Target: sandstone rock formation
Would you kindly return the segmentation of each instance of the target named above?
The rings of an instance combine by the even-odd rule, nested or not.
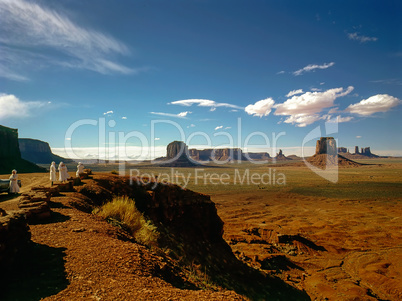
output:
[[[189,153],[187,145],[184,142],[180,141],[174,141],[170,143],[169,143],[167,147],[167,152],[166,157],[159,163],[164,166],[175,167],[191,167],[196,165],[195,162],[190,159],[189,158]]]
[[[339,147],[338,149],[338,153],[339,153],[344,157],[350,159],[364,159],[377,158],[381,157],[372,153],[370,147],[361,148],[361,151],[359,151],[359,147],[357,146],[355,146],[355,153],[351,154],[348,149],[347,149],[344,147]]]
[[[158,245],[162,250],[166,250],[168,256],[184,265],[195,265],[215,281],[224,287],[245,295],[252,300],[274,300],[282,298],[284,300],[309,300],[305,294],[294,289],[277,278],[266,276],[244,264],[235,257],[230,247],[223,238],[223,222],[217,214],[217,208],[209,196],[185,189],[173,184],[166,184],[150,182],[146,183],[125,177],[99,175],[93,178],[95,182],[91,184],[91,191],[99,191],[102,195],[107,191],[114,195],[126,195],[135,200],[136,208],[148,217],[158,229],[160,236],[158,240]],[[90,194],[86,193],[87,198],[93,199]]]
[[[65,163],[73,161],[53,154],[48,143],[40,140],[25,138],[19,138],[18,140],[19,144],[19,148],[21,153],[21,157],[26,160],[33,162],[37,164],[49,164],[53,161],[57,162],[61,161]]]
[[[189,154],[192,159],[198,161],[224,161],[228,162],[235,161],[247,160],[240,148],[224,148],[220,149],[205,149],[204,150],[192,149],[189,150]]]
[[[273,162],[278,161],[286,161],[291,160],[293,159],[286,157],[283,153],[281,148],[279,151],[273,159]]]
[[[23,213],[21,212],[14,212],[0,217],[0,269],[4,272],[3,268],[8,267],[18,260],[19,256],[26,248],[30,241],[31,235],[27,222]]]
[[[51,210],[49,204],[50,199],[52,195],[58,195],[58,188],[46,187],[36,187],[27,193],[23,194],[21,199],[19,201],[18,206],[21,210],[20,212],[24,213],[28,222],[30,223],[45,220],[51,216]]]
[[[309,164],[311,164],[316,167],[324,169],[328,167],[337,167],[341,166],[348,167],[357,167],[363,165],[353,161],[341,155],[338,155],[336,143],[335,139],[332,137],[321,137],[320,140],[317,140],[316,147],[316,153],[311,157],[306,160]]]
[[[318,139],[316,145],[316,150],[315,154],[317,155],[321,154],[336,155],[337,153],[336,141],[335,140],[333,137],[321,137],[319,141]]]
[[[0,125],[0,174],[7,173],[11,173],[11,170],[15,169],[19,172],[42,172],[47,170],[40,167],[31,162],[28,161],[21,158],[21,153],[19,148],[18,135],[18,130],[5,127]]]

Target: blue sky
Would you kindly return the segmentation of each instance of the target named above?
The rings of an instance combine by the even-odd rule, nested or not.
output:
[[[318,126],[325,137],[325,125],[339,123],[335,135],[340,146],[371,146],[373,153],[402,155],[401,101],[402,97],[402,34],[401,25],[402,3],[398,1],[241,1],[234,0],[142,1],[45,1],[0,0],[0,124],[19,129],[20,136],[47,141],[55,151],[62,154],[67,142],[84,157],[95,156],[98,147],[125,145],[135,151],[157,145],[157,155],[163,153],[166,145],[173,140],[184,140],[197,147],[233,145],[243,147],[267,149],[266,136],[271,147],[274,141],[273,136],[282,133],[276,144],[286,154],[299,153],[304,138]],[[98,137],[104,121],[106,138]],[[306,144],[311,152],[315,143],[313,139]],[[71,135],[66,135],[74,124],[78,125]]]

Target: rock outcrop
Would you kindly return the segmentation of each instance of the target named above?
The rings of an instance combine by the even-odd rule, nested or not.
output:
[[[15,261],[17,261],[20,255],[26,248],[30,242],[31,234],[24,213],[20,212],[14,212],[0,217],[0,269],[4,272],[3,268],[12,266]]]
[[[189,151],[190,158],[196,161],[220,161],[231,162],[235,161],[248,160],[243,154],[242,150],[239,148],[224,148],[220,149],[203,149],[205,150],[191,149]]]
[[[21,153],[21,157],[26,160],[33,162],[37,164],[49,164],[53,161],[58,162],[70,162],[73,160],[63,158],[52,153],[51,149],[48,143],[40,140],[25,138],[19,138],[18,140],[19,144],[19,148]]]
[[[321,154],[336,155],[337,153],[336,141],[335,140],[333,137],[321,137],[319,141],[318,139],[316,145],[316,150],[315,154],[317,155]]]
[[[184,266],[196,266],[215,282],[228,289],[234,290],[252,300],[275,300],[279,299],[286,300],[308,300],[306,295],[287,285],[277,278],[264,275],[238,260],[222,236],[223,232],[223,222],[217,214],[217,208],[208,195],[201,194],[178,186],[173,184],[149,182],[144,183],[141,179],[115,176],[104,176],[100,175],[94,177],[94,181],[91,185],[91,191],[100,191],[99,195],[105,195],[107,190],[113,195],[125,195],[135,200],[135,205],[157,228],[159,233],[158,246],[171,258]],[[93,200],[93,195],[86,193],[86,198]],[[94,186],[103,187],[99,190]]]
[[[6,127],[0,125],[0,174],[7,173],[11,173],[11,170],[15,169],[19,172],[42,172],[47,170],[40,167],[29,161],[22,159],[21,154],[19,147],[18,134],[18,130]]]
[[[189,153],[187,145],[184,142],[180,141],[174,141],[170,143],[169,143],[167,147],[167,152],[166,157],[162,159],[159,163],[164,166],[173,167],[189,167],[196,166],[195,162],[189,158]]]
[[[361,151],[359,151],[359,147],[357,146],[355,146],[355,153],[350,153],[349,150],[344,147],[339,147],[338,149],[338,153],[342,155],[344,157],[350,159],[363,159],[377,158],[381,157],[372,153],[370,147],[361,148]]]
[[[273,159],[273,162],[278,161],[284,161],[293,160],[290,158],[286,157],[283,153],[281,149],[279,151]]]
[[[319,168],[324,169],[328,167],[337,167],[341,166],[346,167],[357,167],[363,165],[347,158],[341,155],[338,155],[336,143],[335,139],[332,137],[321,137],[320,140],[317,140],[316,147],[316,153],[311,157],[306,160],[309,164]]]

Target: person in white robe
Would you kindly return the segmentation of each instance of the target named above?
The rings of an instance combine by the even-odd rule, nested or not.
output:
[[[56,180],[57,182],[56,171],[56,166],[54,161],[53,161],[50,166],[50,179],[52,187],[53,185],[53,184]]]
[[[63,162],[60,162],[58,169],[59,171],[59,181],[63,182],[68,180],[69,176],[67,168]]]
[[[80,177],[80,174],[84,173],[84,166],[80,161],[77,166],[76,177]]]
[[[20,189],[19,185],[18,184],[18,178],[17,171],[14,169],[12,172],[11,176],[9,177],[10,181],[10,185],[9,192],[12,193],[19,193]]]

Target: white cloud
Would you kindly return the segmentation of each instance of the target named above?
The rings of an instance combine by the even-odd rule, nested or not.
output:
[[[187,126],[187,128],[192,128],[196,126],[193,124],[189,124],[191,125]]]
[[[114,111],[112,110],[109,111],[105,112],[104,111],[103,115],[110,115],[114,113]]]
[[[362,136],[356,136],[357,140],[358,139],[362,138]]]
[[[329,115],[327,117],[327,122],[332,123],[341,123],[348,122],[354,119],[352,118],[354,117],[349,116],[345,117],[343,117],[339,115],[333,118],[331,117],[333,116]]]
[[[157,137],[154,138],[155,141],[159,141],[161,139]]]
[[[376,37],[370,37],[362,35],[360,35],[356,32],[352,33],[348,33],[348,38],[351,40],[356,40],[360,42],[360,43],[364,43],[373,41],[373,42],[378,40],[378,38]]]
[[[391,96],[387,94],[379,94],[372,96],[367,99],[362,100],[358,103],[350,105],[346,108],[346,111],[352,113],[357,114],[363,116],[368,116],[378,112],[385,112],[398,105],[401,104],[401,100],[395,97]]]
[[[223,129],[227,130],[225,129],[230,129],[232,128],[228,126]]]
[[[127,120],[127,117],[124,116],[120,119]]]
[[[304,73],[304,72],[308,72],[313,71],[317,69],[326,69],[333,66],[335,63],[333,62],[329,62],[331,63],[325,63],[322,65],[318,65],[312,64],[308,65],[303,68],[293,72],[294,75],[297,76],[298,76]]]
[[[187,115],[193,113],[189,111],[184,111],[186,112],[182,112],[178,113],[178,116],[181,117],[186,117]]]
[[[299,94],[304,93],[302,89],[297,89],[299,90],[293,90],[289,92],[286,96],[287,97],[291,97],[291,96]]]
[[[236,105],[231,104],[227,103],[219,103],[212,100],[202,99],[185,99],[187,100],[182,100],[174,101],[167,104],[186,106],[188,107],[193,105],[193,104],[197,105],[201,107],[210,107],[214,108],[219,107],[225,107],[237,109],[243,109],[243,108]]]
[[[50,104],[48,102],[36,101],[22,101],[15,96],[11,94],[0,94],[0,119],[13,118],[21,118],[29,116],[33,114],[33,112]]]
[[[222,125],[220,126],[215,127],[215,130],[222,129],[224,127]]]
[[[294,115],[299,114],[310,115],[321,112],[325,108],[329,108],[333,106],[336,98],[344,96],[350,93],[354,88],[350,85],[345,92],[343,88],[338,88],[330,89],[326,91],[322,92],[307,92],[301,95],[295,96],[285,101],[284,103],[273,106],[276,108],[275,115]]]
[[[167,113],[161,112],[150,112],[151,114],[156,115],[169,117],[180,118],[187,119],[187,117],[186,116],[192,112],[185,111],[187,112],[183,112],[176,114]]]
[[[263,100],[258,101],[254,104],[251,104],[246,107],[245,110],[249,115],[258,116],[260,117],[269,115],[275,102],[272,98],[268,98]]]
[[[296,115],[292,115],[286,119],[285,119],[284,123],[287,123],[296,124],[297,127],[304,127],[315,122],[319,120],[324,119],[324,117],[320,117],[320,116],[316,114],[312,115],[298,114],[294,114]]]
[[[276,108],[275,115],[290,116],[283,122],[295,124],[299,127],[304,127],[321,119],[325,118],[325,116],[321,117],[319,114],[322,110],[333,107],[335,99],[346,95],[352,92],[354,88],[350,85],[344,92],[344,88],[336,88],[321,92],[307,92],[301,95],[295,96],[285,101],[284,103],[275,105],[274,108]]]
[[[92,29],[88,29],[76,24],[63,14],[34,2],[19,0],[7,1],[0,1],[0,17],[2,24],[0,31],[0,41],[3,45],[8,58],[0,58],[0,64],[4,66],[0,70],[0,76],[6,77],[17,80],[23,80],[27,78],[12,71],[19,68],[9,60],[18,61],[19,66],[28,64],[36,69],[35,65],[56,64],[71,68],[87,69],[104,74],[111,74],[115,73],[128,74],[138,71],[112,61],[115,55],[128,55],[129,51],[126,45],[103,33]],[[46,60],[42,59],[40,53],[46,53]]]
[[[277,72],[277,74],[284,74],[286,72],[282,70],[282,71]]]
[[[216,110],[216,107],[213,107],[209,110],[212,112]]]

